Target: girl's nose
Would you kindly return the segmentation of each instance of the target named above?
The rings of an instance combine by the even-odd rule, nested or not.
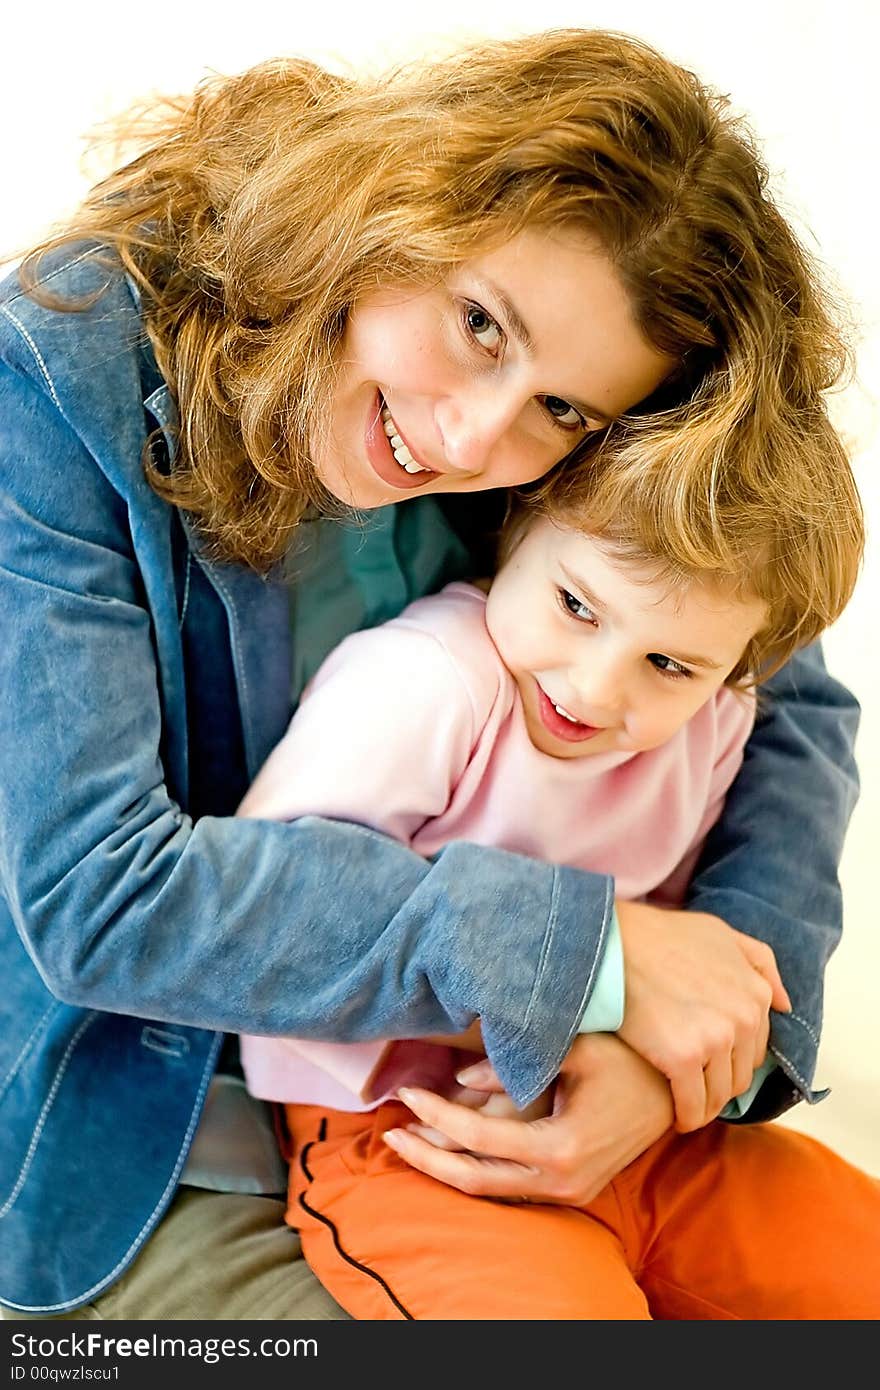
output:
[[[623,664],[597,650],[591,653],[592,659],[586,659],[569,676],[578,701],[578,715],[585,723],[594,723],[600,726],[612,722],[624,706],[626,699],[626,677]]]

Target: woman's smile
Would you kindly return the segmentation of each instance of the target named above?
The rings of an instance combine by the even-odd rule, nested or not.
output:
[[[437,477],[437,473],[416,461],[408,443],[404,438],[388,409],[381,392],[377,392],[368,414],[365,435],[365,450],[367,459],[380,480],[391,487],[409,491],[423,486]]]

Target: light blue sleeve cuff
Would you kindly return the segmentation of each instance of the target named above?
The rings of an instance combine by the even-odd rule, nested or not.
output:
[[[594,1032],[616,1032],[623,1024],[625,996],[624,983],[624,962],[620,931],[616,911],[612,911],[605,948],[591,995],[577,1031],[581,1033]]]
[[[775,1068],[777,1064],[775,1058],[769,1053],[764,1062],[754,1073],[752,1082],[748,1089],[730,1101],[720,1113],[719,1118],[737,1119],[745,1116],[756,1095],[764,1081]]]
[[[607,939],[591,996],[578,1027],[578,1033],[603,1032],[616,1032],[623,1023],[625,993],[624,960],[619,925],[614,911],[609,926]],[[720,1118],[736,1119],[744,1117],[765,1080],[777,1065],[771,1053],[755,1072],[749,1088],[730,1101],[721,1112]]]

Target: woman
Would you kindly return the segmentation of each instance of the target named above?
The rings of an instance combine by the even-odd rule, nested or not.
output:
[[[631,1046],[608,1034],[572,1039],[592,999],[615,918],[610,880],[457,844],[429,863],[359,828],[309,819],[285,826],[232,818],[246,784],[282,731],[304,679],[345,632],[377,622],[472,567],[499,514],[499,489],[590,461],[591,439],[634,410],[656,459],[748,457],[750,451],[799,448],[811,469],[840,447],[822,403],[843,356],[801,250],[765,193],[761,165],[718,101],[685,72],[633,40],[573,31],[484,46],[447,63],[359,86],[300,63],[273,65],[207,87],[171,111],[144,153],[97,188],[76,220],[6,283],[3,302],[3,614],[8,617],[2,738],[4,1004],[0,1301],[21,1312],[112,1317],[339,1317],[305,1273],[296,1281],[271,1135],[247,1106],[222,1034],[244,1032],[342,1039],[458,1032],[479,1016],[490,1059],[510,1093],[526,1101],[564,1066],[567,1102],[555,1120],[509,1133],[440,1102],[426,1119],[487,1160],[413,1140],[410,1160],[443,1180],[489,1196],[584,1201],[671,1125],[671,1089],[701,1121],[717,1114],[771,1017],[772,1062],[746,1117],[766,1119],[812,1093],[824,965],[840,930],[836,865],[854,794],[855,705],[812,650],[783,669],[684,912],[663,914],[663,956],[650,908],[620,909]]]

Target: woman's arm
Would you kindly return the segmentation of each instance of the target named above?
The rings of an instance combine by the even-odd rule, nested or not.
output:
[[[510,1092],[523,1103],[544,1089],[567,1051],[578,1022],[611,905],[607,880],[489,849],[453,844],[430,863],[386,837],[361,828],[308,818],[291,825],[205,816],[194,825],[166,789],[162,759],[167,723],[157,674],[156,633],[132,536],[129,507],[63,417],[44,382],[41,368],[23,339],[17,368],[0,370],[0,610],[4,615],[4,656],[0,678],[0,841],[4,895],[24,945],[49,989],[62,1001],[101,1010],[224,1030],[356,1039],[458,1031],[479,1015],[487,1045]],[[512,978],[501,978],[495,967],[499,950],[518,964]]]
[[[854,696],[827,672],[819,643],[799,653],[765,686],[755,729],[746,746],[743,766],[729,792],[721,820],[710,833],[688,896],[688,908],[715,916],[771,947],[793,1005],[791,1013],[771,1013],[770,1048],[780,1068],[768,1077],[745,1117],[748,1121],[766,1120],[785,1111],[799,1100],[822,1098],[811,1090],[821,1029],[825,965],[841,937],[842,902],[838,871],[845,833],[858,795],[858,775],[853,752],[860,710]]]

